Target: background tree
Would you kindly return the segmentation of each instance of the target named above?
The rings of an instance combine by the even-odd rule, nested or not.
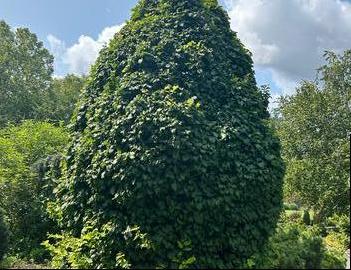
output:
[[[319,71],[319,78],[314,82],[303,82],[295,95],[286,97],[281,100],[279,111],[282,117],[278,123],[278,132],[282,142],[284,157],[287,163],[286,186],[286,192],[289,196],[296,195],[305,205],[315,210],[317,219],[330,216],[334,213],[343,214],[349,214],[350,208],[349,195],[350,191],[349,178],[350,158],[349,153],[349,133],[351,129],[351,51],[346,51],[343,55],[339,56],[331,52],[325,54],[327,63]]]
[[[281,209],[283,168],[278,141],[267,126],[267,95],[257,88],[250,55],[230,28],[227,15],[215,0],[177,0],[148,1],[142,0],[136,8],[129,23],[118,33],[108,47],[103,49],[89,79],[74,117],[73,136],[67,156],[65,177],[57,192],[58,204],[57,213],[65,231],[56,246],[48,246],[55,256],[53,261],[68,267],[161,267],[230,268],[237,267],[265,243],[275,227]]]
[[[45,113],[50,120],[55,121],[63,121],[66,123],[68,123],[72,116],[74,109],[84,85],[86,78],[70,74],[63,78],[54,78],[49,94],[49,101],[47,104],[47,112]]]
[[[0,209],[3,208],[5,218],[8,224],[10,235],[10,253],[31,259],[42,260],[44,251],[40,244],[46,237],[47,232],[55,233],[55,224],[49,217],[46,211],[46,204],[47,200],[51,196],[46,192],[52,190],[52,183],[41,176],[41,172],[38,168],[37,164],[50,155],[60,154],[68,141],[68,136],[63,127],[56,127],[48,123],[40,122],[27,121],[18,126],[10,126],[0,130]]]
[[[25,28],[18,28],[13,32],[10,28],[4,21],[0,21],[0,115],[0,125],[5,125],[8,121],[17,122],[24,119],[36,119],[45,118],[42,111],[43,105],[48,101],[47,96],[47,92],[50,88],[51,78],[53,71],[53,56],[43,47],[43,43],[39,41],[35,35]]]

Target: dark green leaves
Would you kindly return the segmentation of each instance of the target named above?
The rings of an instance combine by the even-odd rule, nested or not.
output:
[[[115,36],[108,49],[102,51],[98,60],[94,66],[81,100],[81,107],[74,119],[73,134],[74,138],[69,149],[65,175],[59,190],[58,203],[63,205],[69,202],[70,207],[61,207],[66,231],[80,235],[85,223],[92,220],[97,229],[107,222],[113,222],[114,232],[104,243],[108,263],[103,267],[116,266],[116,253],[120,264],[137,268],[144,267],[154,268],[160,266],[168,268],[186,267],[205,268],[230,268],[240,266],[241,262],[262,246],[274,229],[280,208],[283,167],[279,151],[279,143],[263,121],[267,114],[266,96],[257,88],[253,76],[252,59],[230,28],[225,13],[217,5],[217,1],[183,0],[179,1],[161,0],[140,1],[131,21]],[[136,240],[120,238],[126,227],[138,225],[141,231],[146,234],[152,246],[148,249],[139,249]],[[91,266],[97,267],[104,256],[97,255]],[[188,245],[184,250],[177,244],[183,239]],[[265,156],[272,156],[274,161],[266,160]]]

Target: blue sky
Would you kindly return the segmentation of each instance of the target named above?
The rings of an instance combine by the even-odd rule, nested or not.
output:
[[[93,37],[97,37],[101,30],[108,26],[120,24],[124,22],[129,17],[131,8],[137,3],[137,0],[0,0],[0,18],[3,19],[13,27],[20,26],[28,27],[44,41],[49,34],[51,34],[63,40],[69,45],[74,43],[80,35],[85,34]]]
[[[351,47],[351,1],[325,0],[220,0],[221,4],[225,6],[231,19],[232,29],[236,31],[242,41],[252,51],[255,64],[256,76],[259,84],[270,84],[274,98],[281,94],[292,94],[296,86],[301,79],[313,79],[316,70],[323,62],[322,57],[323,51],[327,49],[340,52]],[[94,61],[99,50],[130,16],[131,10],[138,0],[7,0],[0,0],[0,17],[13,27],[27,27],[39,37],[55,56],[56,60],[55,69],[56,75],[63,75],[69,72],[80,74],[87,72],[90,64]]]

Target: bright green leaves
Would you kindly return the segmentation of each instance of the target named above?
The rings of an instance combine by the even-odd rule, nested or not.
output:
[[[203,56],[207,53],[210,53],[212,50],[206,47],[202,41],[197,42],[192,40],[181,47],[181,49],[177,52],[183,52],[191,54],[191,53],[195,53],[199,55],[199,56]]]
[[[173,268],[180,269],[188,269],[194,267],[194,263],[196,262],[196,258],[193,256],[191,256],[193,247],[191,241],[187,240],[188,241],[177,241],[178,250],[179,250],[176,255],[172,258],[173,263],[175,263],[175,267]]]
[[[51,196],[54,183],[52,181],[58,177],[56,169],[56,164],[59,168],[59,157],[62,153],[69,139],[68,135],[63,127],[57,127],[49,123],[41,122],[26,121],[18,126],[10,126],[0,130],[0,216],[4,215],[9,226],[10,234],[10,246],[12,250],[16,250],[20,256],[36,256],[31,253],[35,248],[40,253],[40,244],[45,238],[47,232],[52,231],[56,229],[56,225],[49,217],[45,209],[47,202]],[[46,177],[44,172],[51,170],[52,169],[50,177]]]
[[[47,118],[48,106],[50,99],[48,95],[53,71],[53,57],[48,50],[43,47],[43,43],[38,40],[36,35],[32,33],[26,28],[17,28],[14,32],[5,22],[0,20],[0,64],[1,68],[0,73],[0,126],[4,126],[9,122],[17,122],[27,119],[42,119]]]
[[[204,5],[209,8],[216,7],[218,6],[218,0],[201,0]]]
[[[197,109],[200,108],[200,102],[198,101],[196,96],[195,96],[193,97],[192,97],[186,100],[185,102],[185,106],[189,108],[192,108],[193,107]]]
[[[80,237],[77,237],[67,233],[60,235],[49,235],[51,241],[48,240],[42,243],[53,256],[52,261],[52,266],[56,268],[64,268],[69,266],[78,269],[82,269],[89,268],[92,264],[96,263],[96,265],[108,265],[104,258],[96,258],[100,255],[99,252],[104,251],[106,247],[104,245],[105,241],[110,237],[114,227],[112,223],[107,223],[98,228],[94,228],[91,224],[87,225],[82,231]],[[124,263],[122,254],[117,254],[113,263],[109,265],[112,268],[117,266],[122,267],[118,264]]]
[[[131,264],[129,264],[128,260],[126,258],[125,254],[124,254],[120,252],[118,254],[117,252],[116,259],[116,267],[122,269],[129,269],[131,268]]]
[[[348,147],[349,143],[348,133],[351,129],[351,115],[350,111],[351,93],[351,84],[350,80],[351,74],[351,52],[350,50],[339,56],[332,53],[326,53],[327,64],[320,69],[322,77],[317,83],[311,82],[304,82],[297,90],[295,95],[282,98],[279,111],[283,119],[276,119],[276,124],[279,136],[282,141],[284,157],[287,163],[287,171],[285,185],[287,197],[298,197],[307,207],[311,207],[317,212],[320,219],[327,217],[335,213],[346,214],[350,212],[350,201],[349,196],[350,190],[349,179],[350,157]]]

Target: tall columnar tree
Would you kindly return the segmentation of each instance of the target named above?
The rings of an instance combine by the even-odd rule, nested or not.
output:
[[[236,267],[261,247],[274,229],[281,209],[283,168],[278,141],[266,125],[268,96],[257,88],[250,55],[230,28],[227,15],[215,0],[143,0],[137,5],[129,22],[102,51],[94,66],[74,117],[72,130],[73,140],[69,148],[65,165],[65,176],[57,190],[58,206],[56,213],[69,235],[83,240],[76,251],[82,258],[77,262],[77,254],[57,252],[67,264],[101,267],[175,267],[179,266],[208,267]],[[68,245],[56,245],[65,249]]]

